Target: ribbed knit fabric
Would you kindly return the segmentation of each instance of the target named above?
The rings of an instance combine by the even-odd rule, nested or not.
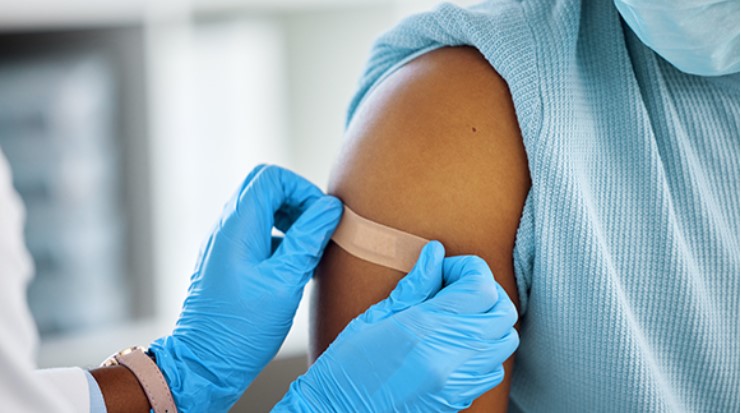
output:
[[[445,4],[432,12],[409,18],[378,40],[349,113],[349,120],[364,97],[393,70],[421,53],[446,45],[472,45],[479,50],[509,85],[527,152],[532,182],[517,235],[514,258],[522,312],[521,345],[518,349],[509,410],[516,412],[739,412],[739,74],[717,78],[704,78],[683,74],[642,44],[621,20],[611,0],[500,0],[465,9]]]

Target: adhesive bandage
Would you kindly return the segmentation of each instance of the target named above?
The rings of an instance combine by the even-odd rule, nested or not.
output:
[[[332,238],[341,248],[350,254],[363,260],[379,265],[407,273],[411,271],[419,257],[421,250],[429,241],[425,239],[372,221],[360,216],[345,205],[343,216],[339,225]]]

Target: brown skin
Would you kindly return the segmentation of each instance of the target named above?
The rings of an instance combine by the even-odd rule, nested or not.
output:
[[[446,248],[446,255],[475,254],[485,259],[499,282],[517,306],[518,302],[512,258],[515,236],[530,183],[528,164],[510,94],[505,82],[476,50],[468,47],[438,49],[412,61],[387,78],[364,102],[348,130],[346,144],[333,171],[329,191],[363,217],[428,238],[440,240]],[[312,307],[311,358],[316,359],[352,319],[389,294],[404,274],[357,259],[331,242],[318,269]],[[505,362],[506,376],[503,383],[475,401],[468,412],[506,412],[514,357]]]
[[[91,370],[91,373],[97,382],[101,390],[108,413],[148,413],[150,410],[149,402],[143,389],[136,378],[130,370],[123,366],[115,366],[111,367],[105,367]]]

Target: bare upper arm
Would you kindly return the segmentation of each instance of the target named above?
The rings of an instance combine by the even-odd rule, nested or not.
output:
[[[330,191],[360,215],[429,239],[438,239],[444,244],[448,255],[477,254],[488,262],[496,278],[517,305],[518,304],[512,259],[515,235],[530,182],[527,161],[510,95],[506,84],[474,48],[460,47],[436,50],[412,61],[391,75],[368,96],[357,112],[347,132],[346,144],[332,173]],[[312,313],[312,357],[317,357],[353,317],[388,295],[403,274],[396,271],[374,265],[351,256],[334,244],[330,244],[318,270]],[[478,400],[472,408],[489,411],[506,410],[510,373],[504,383]],[[511,359],[506,367],[509,374],[512,366]]]

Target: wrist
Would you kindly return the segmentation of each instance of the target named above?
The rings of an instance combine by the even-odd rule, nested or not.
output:
[[[144,348],[137,346],[124,349],[112,355],[102,363],[101,367],[110,369],[100,371],[109,373],[118,372],[118,380],[124,383],[133,376],[139,390],[143,391],[147,403],[155,413],[177,413],[177,409],[166,381],[161,371],[151,356],[147,355]],[[134,390],[137,386],[125,386],[122,390],[129,389]],[[129,397],[139,395],[140,391],[135,394],[130,394]],[[114,367],[121,367],[124,369],[111,369]],[[124,370],[128,371],[128,375],[124,374]]]
[[[220,372],[210,368],[202,362],[201,358],[193,352],[189,346],[176,336],[167,336],[158,339],[151,343],[149,350],[154,357],[169,387],[179,412],[226,412],[237,400],[243,392],[229,385],[228,378],[222,376]]]
[[[107,413],[141,412],[146,413],[150,411],[150,405],[145,393],[138,380],[130,370],[123,366],[113,366],[109,367],[103,367],[91,370],[90,373],[97,383],[103,398],[106,408]]]

